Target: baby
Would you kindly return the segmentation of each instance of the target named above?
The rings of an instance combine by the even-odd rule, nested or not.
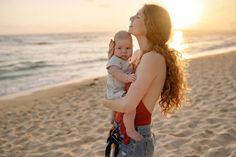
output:
[[[109,59],[106,68],[108,72],[107,83],[107,91],[106,95],[108,99],[113,99],[118,98],[124,96],[126,92],[125,89],[125,84],[127,83],[134,82],[136,79],[136,75],[132,73],[133,69],[132,65],[129,63],[129,59],[132,55],[132,38],[130,34],[128,32],[124,31],[120,31],[115,34],[114,39],[115,40],[110,42],[108,55]],[[128,136],[136,141],[141,141],[143,137],[135,130],[134,123],[136,112],[134,111],[133,113],[125,114],[123,120],[126,130]],[[115,112],[112,112],[112,116],[111,120],[112,124],[114,122],[114,118]]]

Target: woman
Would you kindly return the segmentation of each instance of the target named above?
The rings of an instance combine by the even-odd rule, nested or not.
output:
[[[103,102],[104,106],[109,108],[114,111],[118,112],[115,118],[115,125],[119,130],[121,139],[117,156],[118,157],[124,156],[129,157],[149,157],[153,156],[154,148],[154,140],[151,131],[151,127],[150,127],[152,115],[156,102],[158,101],[162,112],[165,115],[172,112],[181,107],[181,104],[185,97],[185,82],[183,70],[183,67],[179,59],[178,52],[168,47],[167,42],[169,39],[171,32],[171,21],[168,12],[163,8],[157,5],[151,4],[143,6],[138,12],[138,13],[130,18],[131,23],[128,31],[137,38],[140,49],[136,55],[132,59],[136,66],[135,72],[137,77],[135,82],[130,85],[125,96],[121,98],[113,100],[105,99]],[[135,125],[137,130],[144,138],[140,142],[136,142],[128,137],[125,130],[123,122],[123,113],[129,113],[134,111],[135,109],[136,111]]]

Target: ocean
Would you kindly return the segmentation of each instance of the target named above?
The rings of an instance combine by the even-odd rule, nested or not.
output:
[[[79,81],[106,75],[106,71],[105,67],[107,59],[107,53],[109,41],[113,37],[114,33],[110,32],[105,33],[75,33],[53,34],[41,34],[19,35],[0,35],[0,96],[15,94],[20,92],[58,84],[74,80]],[[208,55],[213,55],[219,53],[223,53],[236,50],[236,32],[214,32],[192,31],[175,31],[170,41],[170,46],[180,51],[183,58],[191,58]],[[139,48],[137,42],[134,40],[134,50]]]

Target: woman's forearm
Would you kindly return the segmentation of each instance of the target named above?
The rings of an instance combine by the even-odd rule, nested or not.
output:
[[[136,107],[134,108],[131,106],[127,104],[124,103],[127,102],[124,98],[120,98],[118,99],[112,99],[114,100],[104,99],[103,101],[103,105],[108,108],[112,110],[113,111],[124,113],[130,113],[135,111],[136,109]]]
[[[125,111],[125,105],[123,104],[124,100],[123,102],[122,98],[118,99],[112,99],[114,100],[104,99],[103,101],[103,105],[108,108],[112,110],[113,111],[120,112],[124,113]]]

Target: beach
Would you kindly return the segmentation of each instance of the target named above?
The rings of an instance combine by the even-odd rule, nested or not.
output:
[[[61,157],[100,157],[104,156],[104,150],[109,129],[111,126],[109,122],[109,113],[111,112],[100,103],[105,94],[106,81],[105,76],[81,82],[63,85],[37,91],[32,93],[6,99],[0,98],[0,156],[5,157]],[[189,102],[185,104],[183,108],[175,113],[169,118],[164,118],[159,111],[158,103],[153,113],[152,124],[152,130],[156,137],[155,152],[155,157],[236,157],[236,91],[236,51],[228,53],[198,58],[190,60],[187,70],[187,78],[189,90],[188,93]]]

